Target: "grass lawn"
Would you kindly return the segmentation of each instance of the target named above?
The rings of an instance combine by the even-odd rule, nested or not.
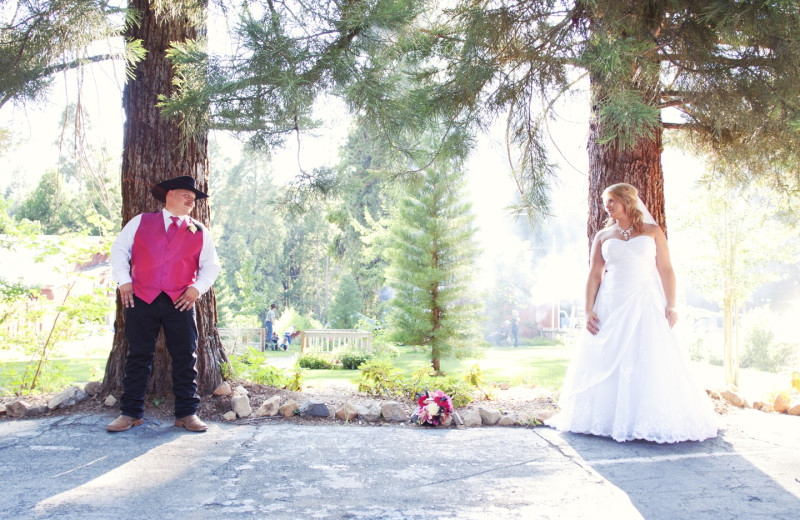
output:
[[[48,388],[49,384],[47,379],[44,380],[45,392],[49,392],[61,390],[66,385],[73,383],[84,383],[94,380],[101,380],[104,373],[107,358],[93,358],[62,358],[49,361],[50,365],[57,365],[62,375],[59,379],[63,384],[55,384],[56,388]],[[0,364],[0,395],[7,395],[13,391],[8,387],[15,378],[23,374],[27,366],[30,373],[36,372],[36,364],[22,361],[7,361]]]
[[[476,364],[480,367],[485,380],[489,382],[508,382],[514,385],[533,385],[554,388],[561,386],[572,351],[571,347],[559,345],[535,345],[516,348],[505,346],[491,346],[484,350],[482,356],[462,360],[447,358],[441,360],[441,366],[447,375],[463,376]],[[312,387],[354,385],[360,374],[359,370],[305,370],[304,385]],[[402,346],[395,364],[405,375],[409,375],[416,370],[422,367],[430,366],[430,356],[422,351],[416,351],[411,346]],[[294,359],[299,352],[294,345],[288,351],[268,352],[267,357],[268,362],[284,369],[286,375],[291,372]]]
[[[559,345],[535,345],[516,348],[505,346],[491,346],[483,351],[482,356],[461,360],[446,358],[441,361],[442,368],[448,375],[463,376],[477,363],[487,382],[508,382],[514,385],[532,385],[557,388],[563,380],[572,350],[568,347]],[[64,384],[101,379],[105,368],[106,358],[68,358],[55,360],[63,367]],[[359,370],[305,370],[304,386],[317,388],[325,386],[353,387],[360,374]],[[429,354],[409,346],[402,346],[395,364],[404,374],[409,375],[420,367],[430,366]],[[295,358],[299,353],[299,345],[292,345],[288,351],[267,351],[267,362],[281,368],[288,377],[292,372]],[[12,373],[20,374],[26,364],[20,361],[0,362],[0,394],[8,394]]]

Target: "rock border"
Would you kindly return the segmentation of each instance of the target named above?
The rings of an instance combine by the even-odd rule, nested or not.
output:
[[[241,384],[232,389],[228,382],[223,382],[212,394],[218,397],[229,398],[230,409],[221,415],[226,422],[254,422],[260,419],[278,419],[296,417],[336,421],[346,424],[401,424],[418,426],[415,412],[417,407],[397,401],[389,401],[359,405],[346,400],[339,405],[330,405],[318,396],[298,401],[290,396],[273,395],[258,403],[253,403],[247,389]],[[119,403],[114,395],[101,396],[101,382],[89,382],[83,388],[74,385],[51,397],[45,406],[34,406],[23,398],[18,398],[6,403],[0,403],[0,416],[14,419],[36,417],[58,409],[69,408],[91,397],[102,401],[104,407],[113,408]],[[538,426],[555,413],[555,409],[537,410],[531,413],[512,413],[483,405],[478,407],[457,409],[440,428],[454,427],[459,428],[486,426],[523,427]]]

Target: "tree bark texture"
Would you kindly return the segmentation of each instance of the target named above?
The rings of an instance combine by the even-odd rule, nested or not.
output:
[[[147,51],[146,59],[137,65],[134,79],[127,82],[123,94],[123,104],[126,116],[124,131],[121,175],[122,197],[122,225],[139,213],[159,211],[163,205],[150,194],[151,185],[181,175],[190,175],[196,179],[198,189],[208,192],[209,167],[207,151],[207,134],[182,144],[181,130],[176,123],[164,120],[156,106],[159,95],[169,96],[172,92],[173,69],[165,54],[172,42],[188,40],[197,36],[198,28],[185,20],[156,15],[151,8],[149,0],[129,0],[129,8],[137,10],[141,15],[141,24],[128,27],[125,37],[133,39],[141,39]],[[209,395],[222,381],[220,367],[227,359],[216,328],[217,318],[215,294],[213,288],[195,302],[199,338],[197,352],[198,390],[201,395]],[[124,311],[118,294],[113,347],[106,366],[104,388],[108,391],[121,389],[128,346],[124,333]],[[171,361],[166,350],[162,331],[159,337],[152,372],[148,387],[148,394],[164,395],[171,392]],[[211,223],[208,199],[198,200],[192,216],[207,226]]]
[[[587,232],[589,247],[598,231],[604,228],[607,217],[601,196],[606,187],[616,183],[629,183],[638,189],[639,195],[655,220],[666,234],[666,221],[664,207],[664,177],[661,162],[663,129],[658,129],[651,138],[643,138],[630,147],[624,148],[615,141],[602,145],[600,140],[603,130],[597,113],[598,109],[597,103],[593,102],[587,146],[589,161],[589,192],[588,196],[589,214],[587,225]]]

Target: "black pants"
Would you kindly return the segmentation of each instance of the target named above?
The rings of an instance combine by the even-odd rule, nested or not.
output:
[[[153,362],[159,331],[163,326],[167,349],[172,359],[172,381],[175,400],[175,417],[182,417],[195,414],[200,401],[197,391],[196,348],[198,335],[194,308],[184,311],[177,310],[168,295],[162,292],[150,305],[134,295],[134,306],[125,309],[125,335],[129,345],[123,383],[123,394],[121,400],[121,414],[140,419],[144,413],[144,400]]]

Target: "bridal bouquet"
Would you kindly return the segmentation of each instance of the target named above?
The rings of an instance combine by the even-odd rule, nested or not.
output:
[[[421,425],[431,425],[435,426],[440,425],[447,419],[454,410],[451,397],[440,390],[430,393],[426,390],[425,394],[419,396],[418,403],[419,407],[416,413],[418,423]]]

